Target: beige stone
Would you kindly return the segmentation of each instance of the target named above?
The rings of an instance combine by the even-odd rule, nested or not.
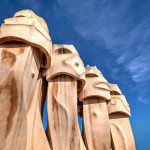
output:
[[[77,110],[77,91],[80,91],[84,85],[84,81],[85,71],[83,63],[74,47],[71,45],[53,45],[53,49],[51,57],[52,62],[51,63],[51,67],[47,72],[46,76],[48,81],[47,107],[48,115],[48,126],[47,133],[49,142],[51,146],[52,150],[80,150],[84,150],[85,148],[84,144],[82,140],[80,131],[79,130]]]
[[[96,67],[88,67],[90,66],[86,67],[86,83],[83,90],[80,93],[79,97],[80,101],[82,101],[86,98],[93,96],[94,97],[99,97],[105,100],[110,100],[110,91],[109,86],[107,82],[107,81]],[[95,70],[95,75],[94,73]]]
[[[117,150],[121,149],[122,150],[136,150],[135,143],[131,127],[130,122],[128,118],[129,116],[130,118],[130,111],[129,104],[128,104],[124,95],[121,95],[121,92],[119,88],[116,84],[109,84],[111,90],[111,100],[108,104],[108,109],[110,121],[111,130],[112,138],[112,150]]]
[[[53,48],[51,56],[51,64],[52,64],[50,68],[48,69],[46,73],[46,77],[48,81],[55,77],[56,75],[65,74],[66,74],[73,77],[74,78],[78,81],[78,92],[79,90],[80,92],[84,85],[85,72],[84,65],[78,53],[74,47],[73,45],[61,45],[53,44]]]
[[[10,41],[20,41],[33,46],[41,50],[45,55],[45,59],[42,63],[42,66],[45,67],[50,67],[50,53],[52,45],[52,43],[51,39],[49,35],[47,26],[45,22],[42,18],[39,17],[30,10],[23,10],[19,12],[18,12],[13,16],[15,17],[5,19],[2,24],[0,30],[0,44]]]
[[[26,150],[51,150],[50,146],[47,139],[43,126],[42,121],[42,117],[44,106],[45,101],[47,92],[47,83],[45,79],[41,78],[37,81],[36,87],[32,101],[30,108],[27,114],[27,125],[28,123],[27,130],[27,145]]]
[[[44,90],[41,86],[42,83],[37,82],[40,76],[40,71],[41,67],[49,67],[50,63],[50,58],[51,42],[46,24],[43,19],[37,16],[30,10],[24,10],[15,14],[14,18],[5,19],[0,29],[0,79],[1,77],[0,86],[0,146],[0,150],[26,150],[41,149],[46,148],[46,143],[49,150],[50,148],[42,125],[41,116],[41,112],[43,100],[41,96],[40,90]],[[39,143],[39,136],[41,141],[45,144],[45,147],[41,147]],[[35,125],[37,125],[32,132],[30,132]]]
[[[86,72],[85,85],[83,89],[80,93],[79,96],[79,100],[83,102],[83,137],[87,150],[110,150],[111,146],[110,129],[108,114],[108,112],[106,102],[111,99],[110,98],[110,92],[109,87],[107,81],[102,75],[100,71],[95,67],[91,67],[87,66],[86,68]],[[80,108],[79,108],[81,115],[82,108]],[[80,106],[81,107],[81,103]]]
[[[1,131],[0,138],[0,149],[3,150],[24,150],[26,149],[27,129],[27,112],[29,108],[30,105],[37,80],[39,72],[41,59],[40,55],[38,53],[37,48],[18,42],[9,42],[11,43],[7,43],[0,46],[0,79],[1,77],[0,86],[0,133]]]

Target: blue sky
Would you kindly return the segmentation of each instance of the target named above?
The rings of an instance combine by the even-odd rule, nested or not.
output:
[[[130,119],[136,143],[137,150],[150,150],[150,85],[149,87],[150,81],[150,0],[81,0],[51,0],[47,1],[41,0],[1,0],[0,5],[0,13],[1,15],[0,20],[1,24],[5,18],[12,17],[15,12],[24,9],[31,9],[38,15],[44,18],[47,22],[53,43],[58,44],[73,44],[78,51],[85,65],[89,65],[91,66],[96,65],[110,83],[117,83],[125,96],[126,96],[127,100],[130,105],[132,115]]]

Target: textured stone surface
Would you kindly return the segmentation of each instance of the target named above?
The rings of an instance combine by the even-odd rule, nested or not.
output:
[[[86,66],[86,69],[77,51],[73,45],[64,45],[52,44],[47,25],[43,18],[39,17],[32,10],[23,10],[18,12],[11,18],[5,19],[0,29],[0,113],[0,150],[136,150],[134,139],[129,119],[127,118],[131,116],[129,106],[124,95],[122,95],[121,91],[117,85],[108,83],[99,70],[95,67]],[[42,122],[42,117],[46,96],[47,98],[47,113],[48,121],[46,133],[45,133]],[[78,122],[78,115],[83,119],[83,130],[81,135]]]

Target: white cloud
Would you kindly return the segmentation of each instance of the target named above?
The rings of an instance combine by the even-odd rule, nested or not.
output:
[[[137,82],[145,82],[150,80],[150,75],[149,77],[150,71],[150,52],[149,54],[145,53],[143,54],[142,54],[131,61],[128,65],[128,69],[131,74],[134,81]]]
[[[130,2],[117,1],[117,3],[110,1],[104,1],[97,3],[95,3],[99,1],[91,1],[84,3],[84,0],[82,3],[77,0],[77,2],[70,1],[67,6],[64,0],[58,0],[58,4],[59,2],[63,8],[63,13],[67,15],[69,19],[73,22],[74,28],[84,39],[92,41],[97,45],[102,46],[113,55],[114,55],[118,64],[123,66],[124,70],[128,71],[132,80],[136,83],[137,90],[141,95],[139,93],[139,102],[146,92],[141,92],[143,86],[148,92],[149,87],[147,86],[147,82],[150,82],[150,41],[149,43],[150,35],[150,28],[149,30],[150,22],[150,17],[145,15],[143,12],[146,10],[134,11],[133,13],[132,7]],[[118,70],[114,71],[115,76],[118,71]],[[141,17],[142,13],[144,14],[142,17]],[[138,18],[138,16],[143,19]]]

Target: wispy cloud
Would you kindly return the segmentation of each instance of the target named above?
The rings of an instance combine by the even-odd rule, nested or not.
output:
[[[145,103],[150,100],[144,95],[149,92],[149,85],[146,85],[148,81],[150,84],[150,75],[149,77],[150,71],[150,41],[149,43],[150,35],[150,15],[149,11],[150,2],[145,3],[140,1],[129,2],[125,1],[106,1],[108,0],[99,1],[95,0],[95,1],[90,0],[88,2],[72,1],[66,5],[65,0],[57,0],[62,8],[58,8],[64,11],[62,12],[67,15],[69,19],[73,22],[74,28],[84,39],[94,41],[93,45],[94,44],[98,45],[103,47],[113,55],[115,56],[117,64],[123,66],[124,70],[128,71],[131,78],[136,84],[136,87],[135,87],[139,94],[139,102],[142,98],[146,99],[141,101]],[[117,67],[112,71],[116,73],[115,74],[120,72]],[[113,78],[113,72],[112,75]]]

